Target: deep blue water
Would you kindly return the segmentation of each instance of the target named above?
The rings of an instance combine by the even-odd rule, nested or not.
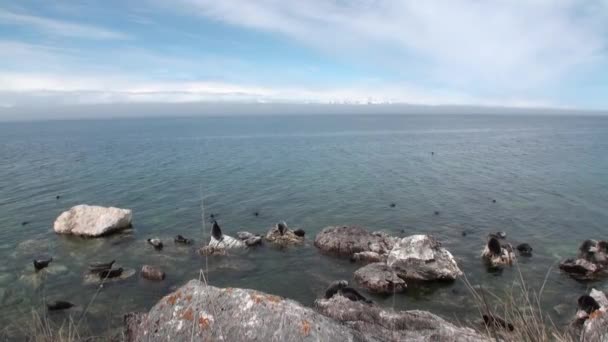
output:
[[[221,286],[248,287],[292,298],[310,306],[332,279],[350,279],[357,265],[322,255],[311,244],[316,232],[329,225],[355,224],[401,236],[433,232],[456,257],[470,282],[499,292],[513,285],[519,274],[515,268],[498,275],[487,273],[478,257],[488,232],[506,230],[510,243],[529,242],[535,250],[532,259],[520,259],[519,269],[532,286],[539,286],[549,273],[542,304],[550,311],[561,302],[573,311],[576,298],[590,286],[606,289],[608,283],[581,284],[558,272],[554,263],[573,254],[585,238],[608,238],[608,117],[435,115],[371,116],[299,116],[171,118],[0,123],[0,259],[0,326],[21,320],[45,298],[70,300],[84,307],[98,288],[81,283],[87,262],[115,257],[120,264],[137,269],[144,263],[160,265],[168,272],[166,281],[156,284],[135,278],[105,287],[88,311],[96,325],[115,325],[125,311],[146,310],[173,287],[199,275],[199,269],[209,263],[209,283]],[[176,233],[196,238],[198,245],[204,241],[201,214],[202,197],[206,214],[215,213],[226,233],[244,230],[261,233],[281,219],[308,232],[308,245],[283,251],[265,247],[238,257],[206,260],[188,249],[175,247],[170,240]],[[79,203],[119,206],[134,209],[134,232],[132,236],[87,240],[54,235],[51,224],[59,213]],[[463,282],[444,285],[414,286],[407,293],[391,297],[373,297],[378,303],[400,309],[423,308],[450,318],[466,319],[477,315]],[[42,252],[54,255],[56,270],[42,279],[32,274],[31,257]],[[168,241],[164,252],[154,252],[144,240],[155,235]]]

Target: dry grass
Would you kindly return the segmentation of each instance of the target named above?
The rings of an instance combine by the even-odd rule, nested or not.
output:
[[[486,324],[484,333],[491,339],[498,341],[517,342],[546,342],[550,341],[567,342],[579,341],[565,328],[561,328],[556,325],[548,314],[543,311],[541,304],[542,294],[551,268],[550,268],[540,289],[536,291],[528,287],[517,264],[515,264],[520,279],[516,284],[505,290],[504,294],[498,295],[482,288],[474,288],[465,277],[466,284],[474,298],[476,306],[482,318],[485,316],[494,319],[494,323]]]

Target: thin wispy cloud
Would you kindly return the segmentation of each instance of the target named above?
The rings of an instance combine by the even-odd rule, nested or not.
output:
[[[48,18],[26,14],[17,13],[6,10],[0,9],[0,21],[4,24],[11,24],[20,26],[27,29],[36,29],[45,34],[49,34],[70,37],[91,39],[98,40],[119,40],[130,39],[129,35],[116,31],[90,25]]]
[[[350,2],[319,0],[288,2],[277,0],[248,1],[244,0],[180,0],[181,8],[189,12],[230,24],[284,35],[334,54],[356,54],[363,58],[373,58],[373,61],[387,63],[398,73],[414,72],[444,83],[458,85],[478,83],[482,89],[488,85],[504,90],[537,87],[598,63],[606,62],[608,28],[605,23],[608,6],[607,2],[559,1],[539,0],[522,2],[518,1],[482,1],[470,0],[440,1],[354,1]]]

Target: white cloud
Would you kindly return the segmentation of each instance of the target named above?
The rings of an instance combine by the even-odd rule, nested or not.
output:
[[[181,8],[200,15],[234,25],[281,34],[332,53],[360,57],[390,67],[402,76],[415,75],[445,85],[474,87],[480,89],[494,89],[498,93],[508,91],[522,91],[543,86],[596,66],[601,62],[606,62],[608,2],[567,0],[493,1],[463,0],[441,1],[416,1],[365,0],[351,1],[319,0],[296,1],[270,0],[251,1],[247,0],[180,0]]]
[[[129,36],[123,33],[94,26],[47,18],[26,14],[17,13],[6,10],[0,9],[0,20],[4,25],[8,24],[19,25],[28,28],[34,27],[46,33],[64,36],[100,40],[118,40],[129,39]]]
[[[471,104],[492,106],[497,105],[508,105],[516,107],[548,107],[549,103],[517,98],[506,99],[476,98],[470,95],[428,90],[405,85],[387,85],[377,86],[367,85],[333,88],[276,87],[259,85],[246,85],[216,82],[186,81],[155,81],[104,74],[76,76],[6,72],[0,72],[0,102],[7,106],[20,106],[38,103],[51,104],[86,104],[109,103],[156,102],[178,103],[183,102],[215,102],[220,101],[241,102],[314,103],[344,103],[357,104],[380,103],[402,103],[436,105],[443,104],[453,104],[458,105]]]

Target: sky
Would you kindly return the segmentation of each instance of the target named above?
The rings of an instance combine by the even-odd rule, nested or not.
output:
[[[0,0],[0,109],[47,108],[73,105],[165,103],[172,104],[195,102],[309,104],[391,104],[484,106],[608,110],[608,0],[400,0],[232,0],[16,1]]]

